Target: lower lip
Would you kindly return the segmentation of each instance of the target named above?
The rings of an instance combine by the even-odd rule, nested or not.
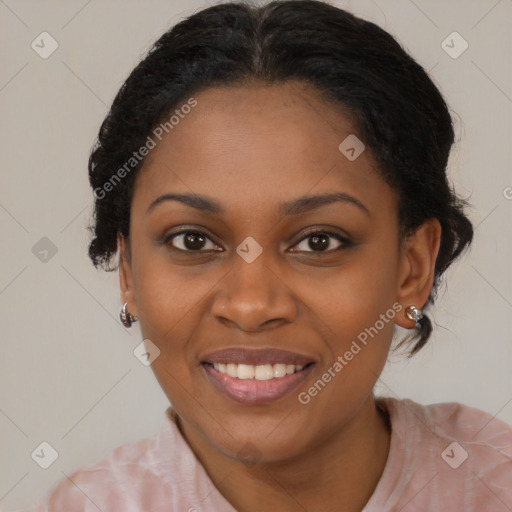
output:
[[[310,365],[298,372],[285,376],[262,381],[254,379],[240,379],[218,372],[210,364],[202,364],[203,367],[210,382],[220,391],[236,402],[249,405],[266,404],[276,401],[283,397],[289,393],[305,380],[312,370],[314,365]]]

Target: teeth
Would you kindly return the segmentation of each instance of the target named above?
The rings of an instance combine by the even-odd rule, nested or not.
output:
[[[240,379],[253,379],[255,376],[255,367],[251,365],[242,364],[238,364],[237,367],[237,377]]]
[[[284,364],[274,364],[272,370],[273,368],[273,377],[279,378],[280,377],[284,377],[286,374],[286,365]],[[294,365],[289,365],[292,366]]]
[[[226,374],[231,377],[237,377],[238,370],[237,369],[238,365],[234,364],[227,364],[226,367]],[[220,367],[219,366],[218,371],[220,371]]]
[[[269,364],[264,364],[266,365],[259,365],[255,367],[255,375],[254,375],[256,380],[269,380],[273,378],[273,366]]]
[[[258,365],[213,363],[213,366],[215,370],[221,373],[226,374],[231,377],[236,377],[242,380],[246,380],[253,379],[262,381],[263,380],[269,380],[275,378],[280,378],[297,372],[303,369],[303,365],[281,364],[283,363]]]

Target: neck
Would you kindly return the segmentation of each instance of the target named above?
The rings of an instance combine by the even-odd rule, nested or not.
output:
[[[360,512],[371,497],[383,472],[389,451],[390,435],[386,422],[381,413],[377,410],[373,395],[370,395],[354,418],[331,437],[293,459],[249,465],[226,458],[193,431],[182,424],[182,432],[213,482],[223,482],[216,487],[237,511],[252,512],[263,510],[282,510],[288,512],[311,510],[336,510],[341,508],[346,512]]]

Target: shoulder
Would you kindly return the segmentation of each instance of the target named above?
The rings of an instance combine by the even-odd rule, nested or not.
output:
[[[499,508],[500,502],[512,505],[512,427],[491,414],[456,402],[422,405],[408,399],[399,400],[387,397],[384,401],[390,414],[395,448],[405,452],[402,461],[404,465],[425,477],[433,475],[431,491],[442,502],[465,504],[463,510],[487,510],[491,504]]]
[[[427,431],[435,438],[442,440],[452,440],[474,446],[485,446],[500,453],[506,458],[512,459],[512,426],[485,411],[455,402],[451,402],[426,405],[422,405],[408,399],[397,400],[393,399],[385,399],[390,408],[395,411],[395,419],[416,431],[422,432]]]
[[[145,492],[151,493],[153,499],[169,500],[169,495],[159,496],[169,491],[166,487],[161,485],[161,478],[159,472],[159,460],[156,448],[156,438],[150,438],[118,446],[96,463],[82,466],[71,473],[67,474],[52,486],[39,506],[34,512],[54,512],[68,510],[118,510],[139,500],[141,493],[141,486],[144,486]]]
[[[209,510],[230,510],[229,506],[218,492],[181,434],[173,411],[170,407],[164,413],[159,434],[153,437],[122,445],[111,451],[96,463],[82,466],[72,473],[67,474],[51,487],[37,507],[31,512],[67,512],[71,510],[79,510],[85,512],[128,510],[132,512],[151,510],[190,510],[190,505],[198,496],[202,496]]]

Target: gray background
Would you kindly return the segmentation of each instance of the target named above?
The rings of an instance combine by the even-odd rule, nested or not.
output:
[[[115,446],[157,434],[167,401],[151,372],[134,357],[133,350],[142,341],[137,327],[127,332],[118,322],[119,295],[117,275],[94,270],[86,255],[92,194],[88,187],[86,161],[96,133],[118,88],[153,40],[183,16],[209,4],[203,0],[143,1],[98,0],[82,1],[0,0],[1,68],[0,72],[1,160],[0,217],[2,232],[0,276],[0,307],[3,355],[0,359],[0,506],[5,510],[25,507],[38,500],[51,484],[80,465],[94,462]],[[450,175],[459,192],[473,202],[471,217],[477,226],[473,251],[449,272],[433,315],[437,326],[433,342],[411,361],[393,355],[379,383],[379,392],[422,402],[458,401],[478,407],[512,424],[512,341],[511,217],[512,211],[511,138],[511,0],[360,0],[332,2],[384,27],[395,36],[431,74],[448,101],[455,119],[458,142],[450,162]],[[57,450],[59,456],[48,469],[42,469],[30,455],[45,440]],[[468,42],[469,48],[456,59],[447,54],[441,43],[455,30]],[[58,42],[58,49],[45,60],[30,47],[45,30]],[[462,41],[448,39],[447,44],[460,51]]]

